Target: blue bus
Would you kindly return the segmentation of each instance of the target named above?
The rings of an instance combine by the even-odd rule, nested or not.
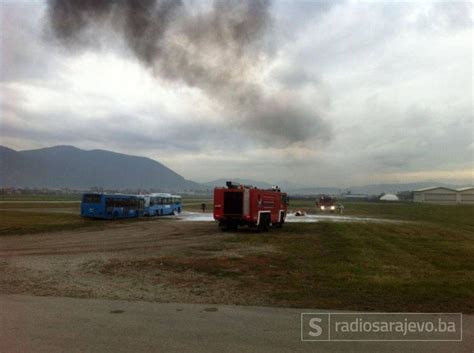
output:
[[[81,205],[81,216],[85,217],[107,219],[131,218],[143,216],[144,210],[144,199],[135,195],[113,194],[85,193],[87,194],[83,194]]]
[[[155,194],[146,195],[142,196],[144,200],[144,215],[150,216],[154,216],[178,214],[182,211],[181,196],[177,195],[172,195],[168,193],[153,193]]]

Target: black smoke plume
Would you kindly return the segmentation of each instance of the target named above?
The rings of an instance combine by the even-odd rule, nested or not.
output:
[[[179,1],[169,0],[124,0],[120,1],[82,0],[51,0],[48,5],[48,16],[52,31],[57,39],[67,47],[96,45],[100,36],[119,35],[137,58],[157,75],[165,79],[198,88],[221,105],[233,124],[272,143],[287,144],[304,141],[314,137],[328,137],[329,131],[325,122],[295,100],[283,104],[271,94],[266,94],[265,86],[259,80],[260,71],[266,60],[270,60],[272,53],[266,44],[271,26],[270,4],[268,0],[216,0],[205,9]],[[284,89],[278,95],[284,95]]]

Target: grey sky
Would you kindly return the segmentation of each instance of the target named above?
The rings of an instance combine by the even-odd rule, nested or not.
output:
[[[274,182],[289,180],[308,185],[331,186],[427,180],[473,183],[473,80],[472,4],[468,2],[367,2],[274,1],[267,3],[255,13],[264,13],[264,22],[249,18],[249,9],[228,10],[224,1],[223,14],[232,20],[244,18],[249,32],[234,42],[224,24],[215,21],[212,2],[184,1],[186,12],[175,18],[165,38],[165,54],[145,62],[121,34],[102,22],[90,24],[80,35],[87,45],[64,45],[52,32],[45,2],[0,3],[1,60],[0,65],[0,144],[21,150],[67,143],[85,149],[101,148],[125,153],[149,156],[167,165],[189,179],[200,181],[231,177],[250,178]]]

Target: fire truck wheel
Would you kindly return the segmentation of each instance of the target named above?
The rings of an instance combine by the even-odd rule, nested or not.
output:
[[[219,222],[219,228],[222,229],[220,230],[224,232],[228,230],[229,228],[227,222]]]
[[[238,223],[236,222],[226,221],[222,221],[224,222],[220,222],[219,225],[220,229],[225,232],[226,231],[233,231],[237,230],[238,226]]]
[[[270,219],[268,219],[264,224],[264,226],[263,231],[266,232],[269,230],[269,226],[271,222],[270,223]]]
[[[283,225],[285,221],[285,215],[282,211],[280,218],[281,220],[278,222],[272,225],[275,226],[277,228],[282,228]]]
[[[261,217],[259,224],[257,229],[258,229],[259,232],[264,232],[268,231],[268,228],[271,222],[271,220],[268,214],[263,214]]]

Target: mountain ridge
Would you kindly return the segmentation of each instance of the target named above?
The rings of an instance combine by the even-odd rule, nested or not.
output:
[[[225,186],[225,182],[230,180],[234,182],[266,189],[271,188],[274,184],[267,182],[244,178],[220,178],[207,182],[199,183],[186,179],[160,162],[148,157],[131,155],[100,149],[85,150],[69,145],[60,145],[37,149],[19,151],[0,145],[0,187],[33,188],[48,188],[52,189],[65,188],[80,190],[89,190],[93,188],[100,188],[112,190],[139,189],[162,191],[189,191],[201,193],[210,193],[215,186]],[[361,186],[343,187],[333,187],[303,186],[291,181],[283,181],[277,184],[284,191],[292,195],[341,194],[345,193],[375,195],[383,193],[396,193],[400,191],[410,191],[431,186],[445,186],[455,188],[462,186],[432,181],[425,181],[409,183],[384,183]]]
[[[73,146],[63,145],[32,150],[16,151],[4,146],[0,146],[0,187],[61,188],[70,188],[80,190],[88,190],[94,187],[119,190],[136,188],[174,191],[195,190],[200,190],[202,185],[186,179],[161,163],[148,157],[136,156],[98,149],[92,150],[83,150]]]

